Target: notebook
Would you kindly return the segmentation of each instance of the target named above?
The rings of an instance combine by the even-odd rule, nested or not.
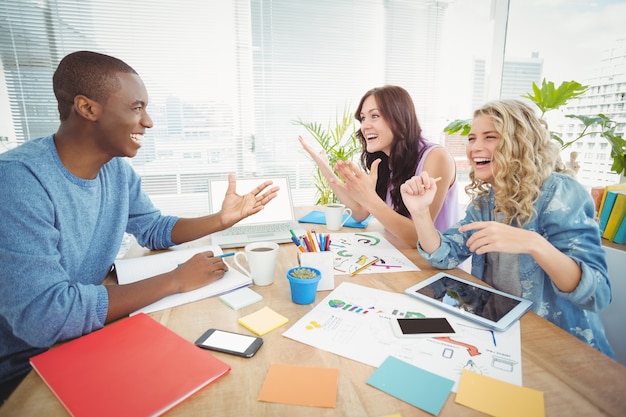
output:
[[[111,416],[156,416],[162,414],[229,372],[231,367],[143,313],[113,323],[101,329],[53,348],[30,359],[32,366],[72,416],[106,417]]]
[[[260,241],[267,241],[279,243],[291,242],[291,236],[290,229],[299,235],[304,233],[303,229],[299,226],[295,218],[288,177],[255,177],[253,178],[237,179],[236,188],[238,194],[242,195],[247,193],[265,181],[269,180],[273,181],[273,186],[280,187],[277,197],[268,203],[263,210],[240,221],[232,227],[220,232],[212,234],[212,243],[223,248],[242,247],[250,243]],[[210,213],[214,213],[219,211],[225,196],[228,185],[227,177],[209,178],[208,188]]]

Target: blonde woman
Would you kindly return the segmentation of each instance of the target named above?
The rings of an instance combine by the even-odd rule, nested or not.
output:
[[[615,357],[607,339],[598,313],[609,305],[611,298],[605,255],[601,245],[600,234],[594,218],[594,204],[589,193],[572,177],[555,172],[554,168],[558,157],[558,148],[551,140],[546,126],[525,103],[515,100],[493,101],[475,111],[466,151],[471,166],[470,183],[465,189],[472,199],[464,219],[441,234],[434,228],[428,208],[437,189],[435,181],[425,172],[406,181],[401,188],[403,200],[411,214],[419,238],[418,249],[433,266],[444,269],[453,268],[472,255],[472,274],[498,289],[534,301],[532,310],[610,357]]]

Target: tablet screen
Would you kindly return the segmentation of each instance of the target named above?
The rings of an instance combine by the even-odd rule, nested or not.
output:
[[[497,322],[505,316],[518,305],[520,301],[484,289],[446,276],[444,276],[422,288],[417,290],[416,292],[454,308],[466,311],[475,315],[492,321]]]

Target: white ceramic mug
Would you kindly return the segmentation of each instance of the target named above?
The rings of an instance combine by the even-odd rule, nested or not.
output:
[[[339,230],[348,220],[352,213],[352,209],[348,208],[343,204],[337,203],[330,203],[325,205],[324,209],[326,220],[326,226],[328,230]],[[348,214],[345,216],[343,215]]]
[[[278,253],[279,246],[273,242],[255,242],[245,246],[244,252],[237,252],[234,256],[234,261],[238,268],[245,274],[252,279],[254,285],[263,286],[272,284],[274,280],[274,276]],[[239,257],[244,257],[247,261],[249,269],[245,268],[239,261]]]

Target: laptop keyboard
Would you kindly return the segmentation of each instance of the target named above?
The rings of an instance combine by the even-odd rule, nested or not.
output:
[[[252,225],[236,226],[226,229],[221,232],[223,236],[238,235],[254,234],[261,233],[265,233],[287,231],[291,228],[291,223],[270,223],[266,224],[260,224]]]

